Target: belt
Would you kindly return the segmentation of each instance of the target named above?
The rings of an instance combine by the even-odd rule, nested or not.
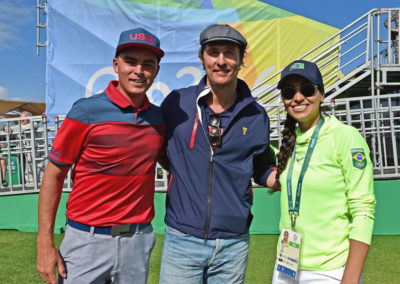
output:
[[[94,228],[93,234],[99,234],[117,236],[125,236],[133,234],[141,229],[148,227],[151,223],[135,224],[128,224],[109,226],[91,226],[87,225],[68,219],[67,220],[67,224],[72,227],[79,230],[89,232],[91,231],[91,228]]]

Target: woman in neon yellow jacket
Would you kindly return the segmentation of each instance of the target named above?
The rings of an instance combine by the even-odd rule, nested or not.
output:
[[[282,231],[293,230],[295,239],[290,240],[292,245],[287,249],[278,242],[278,255],[272,283],[359,283],[363,266],[370,245],[374,221],[375,205],[375,198],[373,190],[373,166],[369,156],[368,145],[355,127],[345,125],[332,116],[322,116],[320,106],[324,98],[324,87],[320,71],[314,63],[298,60],[288,65],[282,72],[281,79],[278,84],[287,113],[287,118],[283,132],[282,144],[278,156],[277,180],[272,191],[281,190],[281,212],[280,227]],[[301,237],[301,243],[297,240]]]

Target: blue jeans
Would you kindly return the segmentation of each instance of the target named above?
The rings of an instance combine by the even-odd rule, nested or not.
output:
[[[234,238],[208,240],[205,243],[204,239],[194,237],[176,230],[167,226],[164,241],[161,264],[160,281],[161,284],[192,284],[203,283],[213,284],[228,283],[244,283],[245,274],[246,270],[250,237],[248,233]]]

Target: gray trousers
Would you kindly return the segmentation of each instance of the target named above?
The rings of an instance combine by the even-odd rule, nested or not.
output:
[[[67,274],[66,278],[59,277],[59,283],[71,284],[104,283],[138,283],[143,284],[147,283],[150,256],[155,244],[155,237],[152,226],[148,226],[143,229],[138,228],[135,233],[127,236],[119,236],[113,237],[109,235],[96,234],[75,229],[67,225],[64,237],[59,250],[66,266]]]

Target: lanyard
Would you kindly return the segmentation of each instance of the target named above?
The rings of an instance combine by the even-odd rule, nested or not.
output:
[[[303,163],[298,182],[296,194],[295,206],[293,209],[292,186],[292,178],[293,168],[295,157],[295,147],[292,153],[291,160],[288,171],[287,182],[287,190],[289,209],[289,213],[291,221],[292,230],[294,231],[297,216],[299,215],[299,209],[300,201],[302,186],[303,179],[309,163],[311,159],[312,154],[316,144],[320,130],[324,122],[324,117],[323,119],[322,115],[316,126],[312,135],[311,140],[309,144],[306,156]]]

